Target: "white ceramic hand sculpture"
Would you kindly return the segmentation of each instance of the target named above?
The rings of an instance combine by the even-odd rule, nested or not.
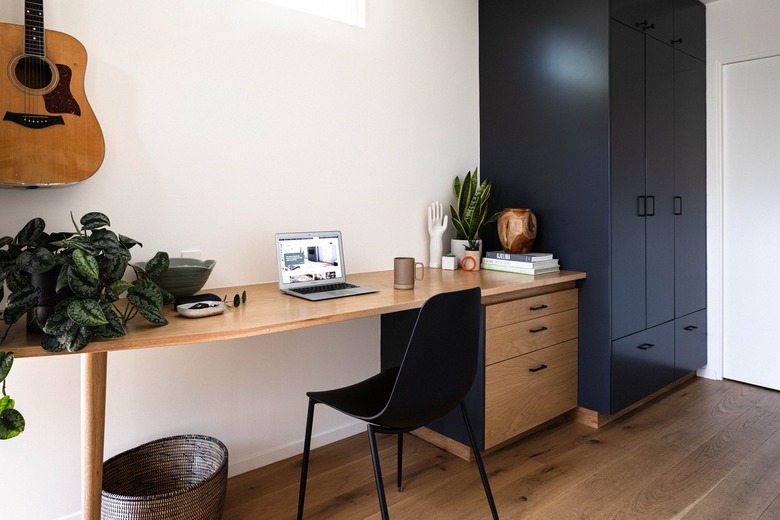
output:
[[[432,204],[428,209],[428,230],[430,237],[430,250],[429,267],[434,268],[441,268],[442,256],[442,237],[444,232],[447,228],[448,222],[448,216],[443,214],[443,207],[441,203],[437,201]]]

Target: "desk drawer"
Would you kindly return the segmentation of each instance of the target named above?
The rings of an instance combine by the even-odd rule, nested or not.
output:
[[[485,396],[485,450],[493,447],[570,410],[577,406],[577,340],[575,339],[486,367]]]
[[[491,329],[540,317],[561,312],[565,310],[574,309],[578,307],[578,293],[576,288],[549,293],[487,306],[486,311],[486,328]]]
[[[525,354],[569,340],[576,338],[578,334],[578,308],[496,328],[486,330],[486,365],[490,365],[516,356]]]

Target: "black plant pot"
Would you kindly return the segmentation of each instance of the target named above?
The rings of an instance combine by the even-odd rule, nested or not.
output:
[[[65,298],[66,296],[56,293],[56,284],[59,272],[59,268],[55,268],[42,273],[31,273],[31,282],[34,287],[38,287],[41,291],[39,299],[38,305],[27,313],[27,330],[31,332],[42,332],[42,328],[50,315],[53,314],[55,305]]]

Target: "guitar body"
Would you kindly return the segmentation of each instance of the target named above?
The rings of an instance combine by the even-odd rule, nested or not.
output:
[[[0,24],[0,161],[0,187],[40,187],[72,184],[83,180],[94,174],[102,163],[106,151],[102,131],[85,95],[84,86],[84,75],[87,59],[86,50],[78,40],[61,32],[45,30],[46,55],[42,57],[24,55],[24,25]]]

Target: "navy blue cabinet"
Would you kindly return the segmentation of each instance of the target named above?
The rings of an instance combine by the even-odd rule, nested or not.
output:
[[[706,309],[705,88],[704,63],[695,55],[704,44],[702,4],[681,11],[690,1],[558,0],[547,2],[518,2],[511,0],[480,0],[480,62],[481,174],[494,183],[492,211],[510,207],[532,207],[539,223],[535,250],[554,252],[564,268],[588,272],[580,288],[578,406],[611,415],[706,362],[706,342],[698,341],[677,356],[676,320]],[[664,336],[651,342],[653,348],[635,348],[647,331]],[[488,250],[501,248],[495,232],[489,229],[484,236]],[[655,28],[636,26],[655,12],[662,13]],[[694,41],[673,42],[674,31],[686,31]],[[651,32],[659,27],[669,32],[668,38]]]

